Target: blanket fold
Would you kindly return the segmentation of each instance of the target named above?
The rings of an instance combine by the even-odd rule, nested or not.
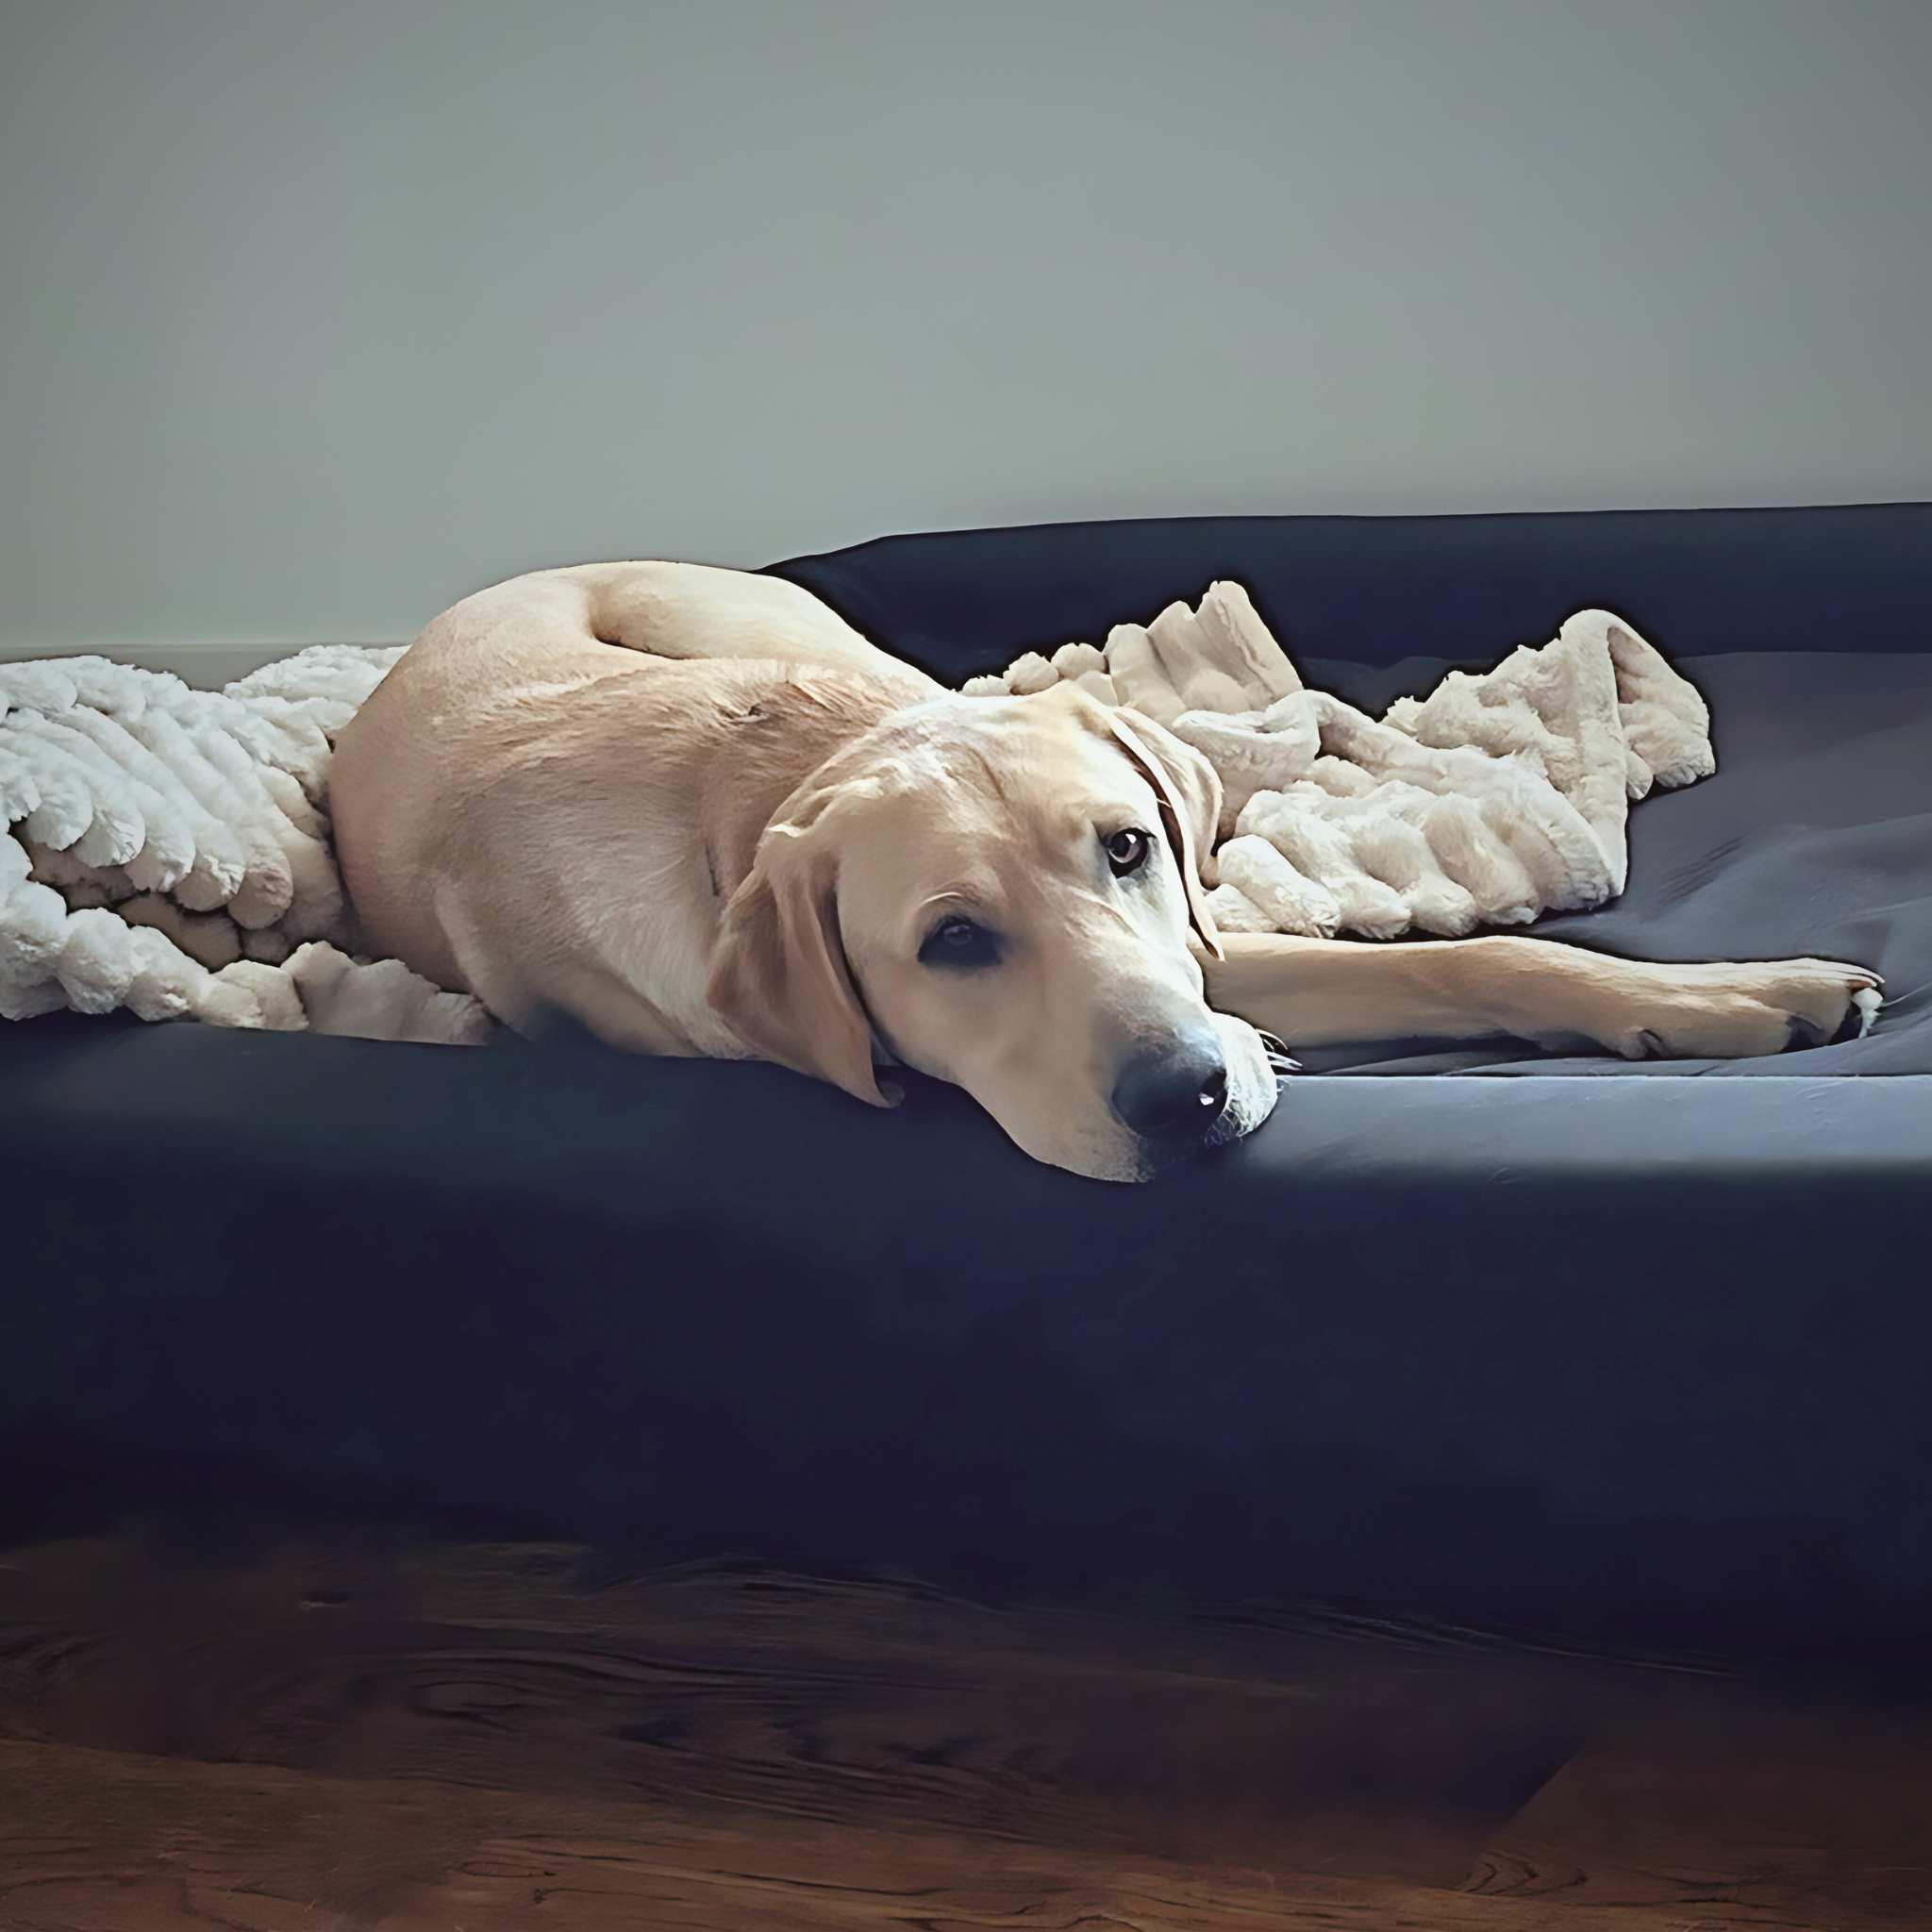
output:
[[[1391,939],[1411,930],[1456,938],[1483,925],[1523,925],[1546,911],[1589,910],[1623,891],[1627,876],[1626,808],[1656,786],[1682,786],[1715,770],[1707,709],[1698,692],[1628,624],[1605,610],[1579,611],[1542,647],[1522,647],[1484,675],[1452,670],[1427,696],[1397,699],[1378,722],[1329,693],[1307,690],[1240,584],[1216,582],[1194,610],[1176,601],[1147,625],[1115,625],[1103,650],[1080,643],[1019,658],[1004,675],[973,679],[964,689],[983,694],[1039,691],[1062,679],[1154,718],[1209,758],[1224,781],[1221,842],[1208,866],[1209,910],[1227,930]]]
[[[354,958],[354,925],[329,844],[325,775],[333,741],[402,650],[318,645],[209,693],[172,676],[92,657],[0,665],[0,1017],[18,1020],[62,1008],[99,1014],[125,1007],[145,1022],[186,1017],[233,1026],[443,1041],[480,1040],[490,1024],[478,1002],[434,987],[397,963]]]

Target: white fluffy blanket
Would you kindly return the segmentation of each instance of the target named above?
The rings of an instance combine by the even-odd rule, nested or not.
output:
[[[1194,612],[1177,601],[1148,625],[1116,625],[1103,650],[1083,642],[1021,658],[1001,676],[970,680],[968,693],[1035,692],[1063,679],[1155,718],[1210,758],[1225,787],[1219,847],[1208,865],[1210,910],[1226,930],[1391,939],[1411,929],[1457,938],[1481,925],[1521,925],[1545,911],[1590,909],[1623,890],[1627,873],[1626,806],[1655,787],[1685,785],[1714,771],[1707,709],[1700,694],[1625,623],[1599,609],[1577,613],[1541,648],[1523,647],[1481,676],[1452,671],[1425,699],[1401,698],[1377,722],[1328,693],[1307,691],[1239,583],[1215,583]]]
[[[322,645],[209,693],[172,676],[87,657],[0,665],[0,1018],[21,1019],[65,1008],[96,1014],[125,1006],[144,1021],[191,1017],[225,1025],[443,1041],[480,1041],[491,1024],[477,1001],[437,989],[394,961],[361,961],[343,950],[353,933],[328,841],[325,778],[333,740],[401,652]]]
[[[1399,700],[1379,722],[1302,682],[1239,584],[1216,583],[1194,612],[1176,602],[1147,626],[1117,625],[1103,649],[1077,642],[967,684],[967,692],[1038,691],[1063,678],[1157,719],[1211,758],[1226,791],[1219,848],[1208,863],[1211,910],[1226,929],[1390,938],[1411,928],[1446,936],[1600,904],[1624,887],[1627,801],[1714,769],[1704,701],[1630,626],[1600,610],[1581,612],[1541,649],[1520,649],[1484,676],[1451,673],[1427,698]],[[491,1022],[475,999],[437,989],[394,961],[361,958],[328,843],[325,771],[333,740],[400,652],[321,645],[208,693],[164,675],[84,657],[0,666],[0,1018],[127,1008],[144,1020],[192,1017],[219,1024],[464,1043],[483,1039]]]

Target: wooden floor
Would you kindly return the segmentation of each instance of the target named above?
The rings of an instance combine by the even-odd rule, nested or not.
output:
[[[834,1582],[723,1564],[622,1579],[587,1554],[551,1545],[386,1548],[346,1540],[217,1561],[129,1538],[0,1553],[0,1926],[10,1932],[204,1932],[208,1928],[492,1932],[497,1928],[1536,1928],[1641,1932],[1932,1926],[1932,1713],[1868,1701],[1774,1693],[1726,1674],[1284,1608],[1208,1611],[1171,1605],[991,1609],[891,1581]]]

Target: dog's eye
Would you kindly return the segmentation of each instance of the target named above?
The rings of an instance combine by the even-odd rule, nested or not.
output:
[[[963,916],[952,915],[942,920],[927,937],[917,955],[922,964],[931,967],[975,969],[999,964],[999,942],[994,934]]]
[[[1113,874],[1124,877],[1139,869],[1144,864],[1151,848],[1150,835],[1141,829],[1129,827],[1110,835],[1103,841]]]

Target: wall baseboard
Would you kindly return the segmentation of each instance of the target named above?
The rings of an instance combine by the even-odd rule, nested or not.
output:
[[[294,643],[266,644],[181,644],[147,643],[124,645],[63,646],[39,650],[0,645],[0,663],[92,655],[150,670],[171,672],[194,688],[216,690],[267,664],[293,655],[305,646]]]

